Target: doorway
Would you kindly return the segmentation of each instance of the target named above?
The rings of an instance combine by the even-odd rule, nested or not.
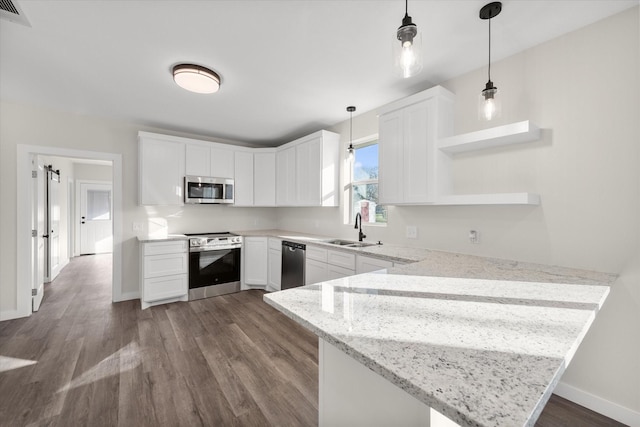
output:
[[[112,248],[113,257],[112,268],[112,302],[123,301],[122,288],[122,154],[96,152],[43,146],[37,146],[18,144],[17,149],[17,248],[17,309],[14,317],[22,317],[29,316],[33,310],[33,304],[32,295],[34,287],[38,287],[34,283],[37,255],[37,245],[33,245],[33,231],[34,211],[37,199],[36,190],[25,191],[24,183],[32,177],[32,156],[54,156],[91,161],[110,162],[112,166],[111,177],[112,185],[111,200]]]
[[[80,224],[78,236],[79,240],[79,254],[82,255],[108,253],[112,253],[112,186],[110,182],[99,182],[77,181],[77,194],[76,199],[80,202],[76,205],[79,212]]]

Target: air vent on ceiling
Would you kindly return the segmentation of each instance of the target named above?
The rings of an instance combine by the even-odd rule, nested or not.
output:
[[[30,24],[17,2],[10,0],[0,0],[0,19],[2,19],[30,27]]]

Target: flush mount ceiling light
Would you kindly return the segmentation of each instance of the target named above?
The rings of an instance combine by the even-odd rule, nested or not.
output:
[[[489,21],[489,38],[488,61],[488,81],[483,89],[479,98],[479,106],[478,110],[479,118],[483,120],[491,120],[499,116],[501,112],[500,98],[497,97],[498,91],[491,80],[490,72],[491,68],[491,19],[498,15],[501,11],[502,6],[502,2],[493,2],[487,4],[481,8],[479,15],[480,19],[487,20]]]
[[[408,0],[405,0],[405,15],[402,21],[402,25],[397,29],[396,36],[397,41],[393,43],[394,59],[395,69],[401,74],[403,78],[408,78],[417,74],[422,70],[422,47],[421,36],[416,25],[412,22],[412,18],[408,14]]]
[[[173,77],[175,82],[181,87],[192,92],[201,93],[214,93],[218,91],[220,86],[220,78],[218,74],[208,68],[192,64],[179,64],[173,67]]]
[[[355,149],[354,149],[352,141],[353,141],[352,136],[352,117],[353,113],[356,109],[356,107],[354,106],[349,106],[345,109],[350,113],[350,137],[349,141],[350,141],[348,149],[348,156],[349,160],[353,160],[354,154]]]

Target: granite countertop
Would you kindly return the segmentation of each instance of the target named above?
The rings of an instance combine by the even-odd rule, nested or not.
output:
[[[247,237],[273,237],[304,244],[311,244],[333,250],[354,253],[402,263],[411,263],[426,259],[432,251],[426,249],[416,248],[412,248],[396,245],[387,244],[366,246],[357,248],[341,246],[327,243],[327,241],[336,239],[335,237],[273,229],[274,230],[252,230],[232,231],[235,233]]]
[[[510,426],[534,424],[608,294],[616,275],[432,251],[428,251],[428,256],[419,262],[385,271],[354,276],[264,295],[265,301],[416,398],[463,426]]]
[[[187,236],[183,234],[168,234],[170,235],[147,236],[138,236],[137,238],[139,242],[143,243],[158,242],[167,241],[188,240]]]

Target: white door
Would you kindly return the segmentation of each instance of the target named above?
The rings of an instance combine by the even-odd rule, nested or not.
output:
[[[61,212],[59,202],[60,174],[53,171],[49,170],[47,174],[48,175],[47,184],[47,230],[48,234],[47,259],[47,271],[46,269],[47,282],[54,280],[60,271],[60,238],[59,233]]]
[[[45,254],[46,231],[45,214],[45,199],[46,173],[42,162],[36,161],[36,157],[32,155],[32,171],[35,172],[32,181],[33,206],[32,221],[32,230],[34,230],[32,241],[33,258],[32,271],[32,311],[38,311],[43,298],[44,292]]]
[[[80,255],[88,254],[107,253],[112,252],[112,188],[111,184],[104,184],[82,183],[80,190]]]

